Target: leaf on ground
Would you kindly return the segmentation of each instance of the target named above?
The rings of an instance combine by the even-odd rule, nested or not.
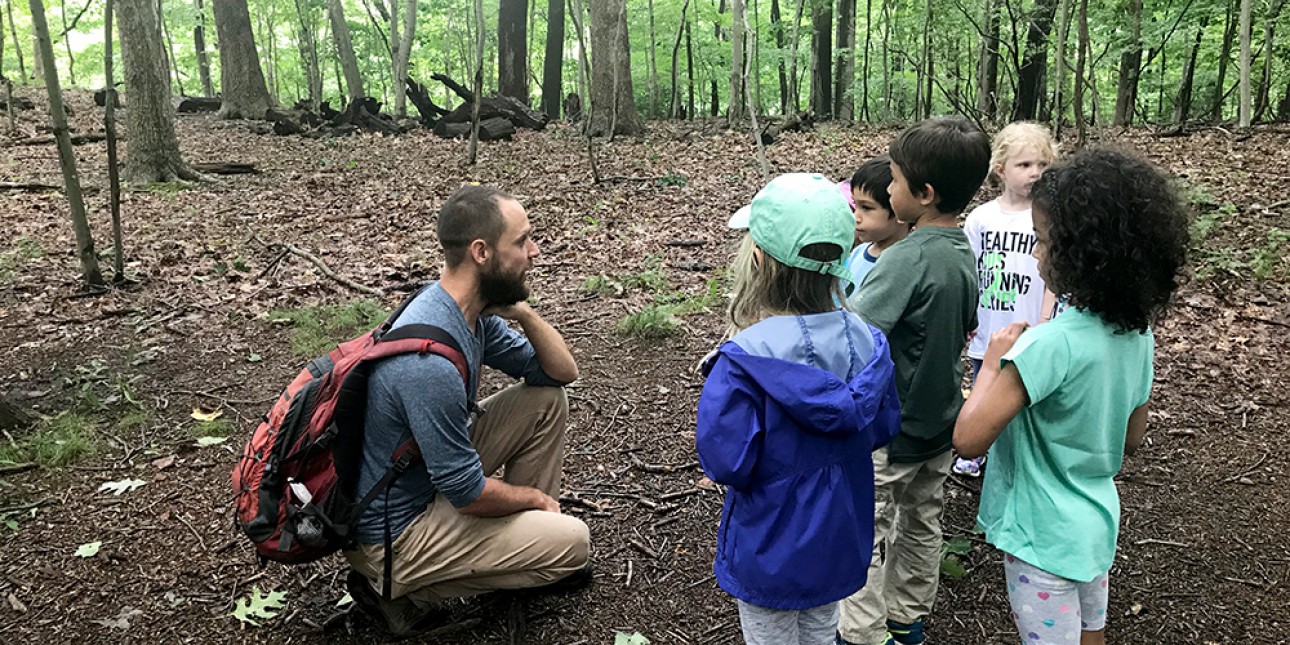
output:
[[[277,611],[285,607],[283,603],[287,592],[270,592],[266,595],[261,592],[258,587],[253,587],[251,594],[238,600],[234,610],[229,614],[243,623],[258,627],[260,623],[256,620],[265,620],[273,618],[279,615]]]
[[[113,629],[126,630],[130,628],[130,619],[143,614],[141,610],[125,607],[121,611],[115,619],[100,619],[91,621],[108,628]]]
[[[165,457],[156,459],[151,462],[151,465],[158,469],[163,470],[172,466],[173,466],[176,459],[176,455],[172,455]]]
[[[623,632],[616,632],[615,641],[614,645],[649,645],[650,641],[643,635],[638,632],[630,634]]]
[[[7,600],[10,606],[15,612],[22,613],[26,613],[27,607],[12,593],[7,594]]]
[[[97,492],[111,492],[115,495],[120,495],[126,492],[134,490],[145,485],[145,481],[137,479],[125,479],[117,481],[106,482],[101,485]]]
[[[262,356],[257,353],[251,353],[246,360],[250,363],[258,363],[262,361]]]
[[[336,604],[337,607],[342,607],[353,603],[353,599],[351,594],[347,592]]]
[[[223,412],[222,408],[218,408],[210,409],[203,406],[199,406],[194,408],[191,414],[191,418],[201,422],[207,422],[212,421],[222,416]]]
[[[228,437],[204,436],[197,439],[196,442],[198,446],[205,447],[222,444],[228,440]]]
[[[960,579],[966,576],[968,572],[963,566],[958,556],[953,554],[947,554],[942,558],[940,568],[941,573],[954,579]]]
[[[950,538],[944,542],[942,552],[960,555],[967,555],[971,550],[971,542],[966,536],[958,535]]]
[[[80,545],[76,550],[74,554],[76,557],[85,558],[89,558],[98,554],[103,543],[100,541],[95,541]]]

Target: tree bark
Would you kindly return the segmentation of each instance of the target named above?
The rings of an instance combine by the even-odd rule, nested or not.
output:
[[[1113,123],[1117,126],[1127,126],[1132,123],[1136,102],[1142,55],[1141,27],[1143,7],[1143,0],[1131,0],[1129,18],[1131,35],[1127,49],[1121,54],[1119,77]]]
[[[43,61],[44,80],[49,98],[49,109],[66,189],[83,277],[86,287],[93,289],[102,289],[105,285],[98,263],[78,176],[75,155],[71,143],[56,65],[45,16],[45,10],[41,0],[29,0],[33,31],[38,43],[38,55]]]
[[[417,0],[405,0],[402,30],[402,34],[397,36],[397,47],[394,41],[390,44],[394,50],[392,70],[393,74],[393,86],[395,113],[399,118],[407,117],[406,103],[408,72],[411,48],[414,37],[417,20]],[[390,38],[395,38],[396,34],[392,33]]]
[[[591,9],[592,59],[592,110],[588,133],[592,136],[605,135],[622,135],[633,136],[641,134],[644,130],[633,100],[630,53],[624,0],[605,0],[592,3]]]
[[[648,118],[655,118],[658,113],[658,82],[656,52],[657,39],[655,27],[655,16],[653,0],[648,0],[649,27],[648,72],[647,86],[648,90]]]
[[[115,109],[117,102],[114,71],[113,12],[114,0],[105,0],[104,21],[104,69],[105,81],[104,126],[106,139],[109,185],[109,206],[112,225],[114,253],[114,283],[121,284],[127,281],[124,266],[124,251],[123,236],[120,212],[120,182],[118,164]]]
[[[1055,139],[1060,140],[1066,96],[1064,92],[1067,69],[1066,60],[1066,45],[1069,35],[1069,30],[1075,9],[1075,3],[1080,0],[1060,0],[1058,12],[1061,17],[1055,55],[1056,70],[1054,87],[1052,127]],[[1079,84],[1079,77],[1077,73],[1075,83]],[[1082,55],[1084,51],[1080,50],[1076,56]]]
[[[1208,20],[1207,16],[1203,16],[1188,56],[1185,60],[1174,104],[1173,121],[1179,128],[1183,127],[1189,115],[1192,101],[1193,85],[1196,64],[1206,25]]]
[[[719,85],[715,76],[711,76],[709,83],[709,113],[711,117],[717,117],[720,112],[719,108],[720,102]],[[718,20],[713,22],[714,38],[718,43],[725,40],[722,30],[721,22]],[[727,0],[720,0],[718,4],[717,15],[719,16],[725,13],[727,6]]]
[[[543,70],[541,108],[553,120],[559,120],[561,112],[560,110],[563,97],[563,55],[565,38],[564,11],[564,0],[548,0],[547,29]]]
[[[255,42],[246,0],[214,0],[213,5],[220,54],[221,94],[223,101],[218,117],[226,119],[263,119],[266,112],[272,105]],[[132,127],[130,135],[135,136],[136,131]],[[131,112],[134,101],[131,97]]]
[[[60,17],[63,32],[62,35],[66,53],[68,58],[69,84],[74,87],[76,86],[75,67],[75,61],[70,43],[70,31],[67,20],[67,0],[61,0],[60,5]]]
[[[1238,20],[1232,0],[1228,0],[1226,8],[1224,35],[1218,59],[1218,69],[1216,83],[1213,90],[1210,106],[1210,120],[1216,123],[1222,121],[1226,92],[1226,83],[1227,75],[1230,64],[1232,46],[1236,38]]]
[[[985,0],[985,15],[983,21],[985,33],[981,38],[978,71],[978,110],[987,122],[996,119],[998,108],[998,77],[1000,13],[998,0]]]
[[[687,12],[690,0],[684,0],[681,10],[680,20],[671,55],[671,90],[669,108],[669,117],[676,120],[680,115],[679,72],[679,50],[684,30],[687,23]]]
[[[745,0],[731,0],[732,21],[731,28],[731,69],[729,80],[727,115],[728,122],[734,122],[742,119],[744,115],[744,94],[743,90],[744,76],[744,26]]]
[[[832,118],[832,87],[833,83],[832,72],[832,8],[829,0],[812,0],[813,53],[816,62],[812,76],[811,109],[819,120],[828,120]]]
[[[1269,106],[1272,81],[1272,70],[1273,64],[1275,27],[1286,0],[1278,0],[1274,3],[1269,1],[1268,11],[1264,25],[1264,37],[1262,58],[1263,68],[1262,77],[1255,102],[1253,121],[1262,121],[1265,113]]]
[[[500,94],[513,97],[525,104],[529,105],[526,36],[527,0],[500,0],[498,12],[498,56],[497,60],[498,90]]]
[[[205,39],[205,11],[203,0],[195,0],[195,22],[193,34],[194,44],[199,70],[199,75],[203,96],[208,97],[214,96],[210,65]]]
[[[346,103],[365,96],[362,76],[358,66],[348,25],[346,21],[341,0],[327,0],[329,18],[336,51],[343,71],[347,94],[349,99]]]
[[[8,17],[10,33],[12,37],[13,47],[17,57],[20,75],[20,79],[26,79],[27,75],[24,58],[21,45],[17,35],[16,28],[13,18],[13,9],[12,11],[13,0],[6,0],[6,12]]]
[[[1238,126],[1243,129],[1249,128],[1252,120],[1251,87],[1251,74],[1252,0],[1241,0],[1240,13],[1240,58],[1239,81],[1240,86],[1239,107],[1239,119]]]
[[[298,21],[298,45],[307,87],[307,104],[312,112],[318,112],[323,96],[323,84],[315,34],[317,26],[312,7],[307,6],[302,0],[294,0]]]
[[[836,38],[837,49],[836,54],[836,86],[834,90],[834,113],[838,118],[850,120],[854,118],[852,87],[854,80],[855,21],[856,7],[856,0],[838,0],[838,18]]]
[[[687,109],[687,118],[694,120],[696,107],[692,39],[692,32],[690,20],[685,20],[685,30],[688,88]]]
[[[792,106],[794,112],[799,112],[801,108],[800,93],[800,84],[797,71],[798,61],[798,48],[800,41],[800,26],[805,7],[806,0],[797,0],[797,4],[790,43],[789,66],[789,80]]]
[[[777,67],[779,84],[779,107],[781,115],[788,112],[788,81],[787,68],[783,54],[785,43],[784,31],[779,0],[771,0],[771,10],[770,17],[772,30],[777,50],[779,54]]]
[[[1013,120],[1034,120],[1039,112],[1039,106],[1042,95],[1043,75],[1047,62],[1047,49],[1049,37],[1056,10],[1057,0],[1037,0],[1030,16],[1025,57],[1018,72],[1018,89],[1012,117]]]
[[[153,3],[148,0],[118,0],[115,7],[121,35],[125,86],[128,99],[127,124],[130,141],[127,151],[124,177],[126,181],[137,184],[198,178],[182,160],[174,130],[174,115],[169,87],[161,62],[161,37],[156,24]]]
[[[932,0],[925,0],[925,12],[922,49],[922,58],[919,72],[922,83],[919,91],[922,99],[921,114],[922,118],[930,118],[932,102],[932,92],[934,73],[934,59],[931,46],[931,35],[933,28],[934,16]]]
[[[476,42],[473,91],[471,128],[468,149],[468,164],[473,166],[477,160],[477,156],[480,126],[480,109],[483,91],[483,61],[485,37],[484,32],[484,21],[482,0],[474,0],[474,11],[476,30]],[[336,3],[340,0],[331,0]]]
[[[1084,109],[1085,82],[1089,51],[1088,14],[1088,0],[1079,0],[1078,33],[1078,49],[1075,76],[1074,101],[1073,105],[1078,134],[1077,148],[1082,148],[1087,140],[1087,127]],[[1061,120],[1061,114],[1057,113],[1057,119]]]

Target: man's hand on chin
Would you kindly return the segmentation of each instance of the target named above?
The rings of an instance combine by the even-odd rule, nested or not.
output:
[[[526,300],[509,305],[493,305],[485,308],[480,315],[489,316],[497,316],[507,320],[518,321],[525,317],[535,313]]]

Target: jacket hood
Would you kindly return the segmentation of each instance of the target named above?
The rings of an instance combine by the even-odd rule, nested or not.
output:
[[[868,329],[873,339],[873,352],[866,364],[849,382],[824,369],[771,357],[750,354],[736,343],[728,341],[720,347],[719,353],[730,361],[732,376],[741,377],[757,386],[789,416],[808,432],[831,433],[860,432],[875,421],[894,374],[894,368],[885,336],[870,325]]]

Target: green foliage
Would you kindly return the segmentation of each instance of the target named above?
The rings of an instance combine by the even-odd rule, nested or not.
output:
[[[602,274],[601,275],[591,276],[583,280],[579,287],[579,290],[590,295],[599,296],[623,292],[623,286],[619,283]]]
[[[680,291],[675,291],[671,293],[654,297],[656,303],[668,306],[675,315],[687,315],[719,308],[723,303],[720,284],[715,278],[707,281],[705,292],[697,295],[690,295]]]
[[[669,337],[679,333],[681,325],[669,306],[656,304],[648,306],[637,312],[628,315],[621,320],[617,327],[618,334],[645,339],[659,339]]]
[[[14,248],[8,251],[0,252],[0,284],[6,284],[12,281],[18,269],[22,267],[27,261],[42,257],[45,253],[43,246],[36,240],[25,237],[21,237],[16,240]]]
[[[667,289],[668,281],[662,267],[662,258],[655,256],[651,256],[644,261],[646,268],[640,273],[621,277],[620,280],[623,286],[630,289],[640,289],[652,292],[659,292]]]
[[[338,343],[350,339],[382,322],[389,313],[378,302],[371,300],[363,300],[344,305],[324,305],[293,310],[273,310],[269,317],[276,322],[286,322],[292,325],[291,348],[294,355],[310,358],[327,353]]]
[[[658,179],[658,184],[663,187],[668,187],[672,186],[681,187],[688,185],[688,177],[682,174],[676,173],[670,173]]]
[[[615,637],[614,645],[650,645],[650,640],[638,632],[634,632],[630,634],[623,632],[616,632]]]
[[[1254,277],[1261,280],[1266,280],[1290,275],[1290,263],[1287,259],[1290,254],[1290,231],[1274,227],[1268,233],[1264,243],[1255,249],[1250,265]]]
[[[953,536],[942,543],[940,570],[942,574],[955,579],[960,579],[966,576],[968,572],[963,563],[963,558],[971,552],[972,546],[970,540],[965,536]]]
[[[210,437],[224,438],[229,436],[235,431],[235,427],[232,421],[223,417],[207,421],[201,421],[190,427],[190,433],[194,436],[199,438]]]
[[[96,423],[89,417],[71,412],[65,412],[57,416],[41,422],[32,433],[13,442],[0,444],[0,461],[13,463],[32,462],[51,468],[66,466],[91,453],[96,449]]]
[[[261,592],[258,587],[253,587],[251,594],[239,599],[230,615],[243,623],[255,627],[261,626],[259,621],[271,619],[277,616],[279,611],[285,607],[286,592],[270,592],[266,595]]]

